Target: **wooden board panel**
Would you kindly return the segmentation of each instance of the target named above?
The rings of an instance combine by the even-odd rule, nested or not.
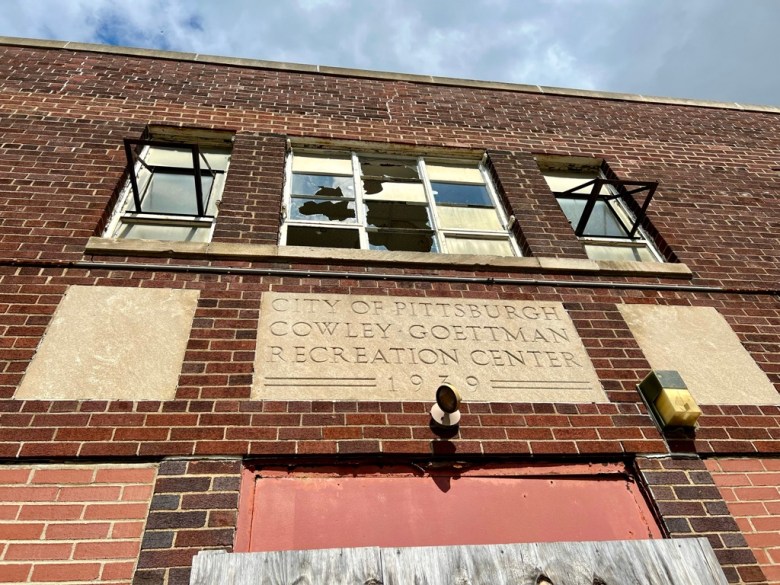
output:
[[[727,581],[707,540],[699,539],[542,543],[440,547],[331,549],[228,554],[220,551],[205,551],[194,559],[191,585],[312,585],[316,584],[373,585],[494,585],[498,583],[512,583],[518,585],[536,585],[542,575],[553,585],[727,585]]]
[[[351,549],[329,549],[256,553],[239,553],[229,554],[222,551],[203,551],[194,558],[190,584],[197,585],[313,585],[319,584],[338,585],[382,585],[381,548],[355,548]]]

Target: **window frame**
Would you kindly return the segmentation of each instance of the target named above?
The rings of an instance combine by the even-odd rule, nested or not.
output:
[[[410,154],[356,149],[319,149],[303,145],[292,147],[288,153],[285,168],[285,183],[282,207],[282,222],[279,241],[281,246],[287,246],[288,227],[312,227],[358,231],[359,248],[345,248],[347,249],[376,250],[370,247],[369,233],[422,233],[427,230],[396,228],[378,228],[367,225],[366,201],[372,201],[364,196],[360,158],[379,158],[385,161],[413,161],[425,194],[425,205],[430,222],[429,230],[433,239],[432,249],[428,253],[451,254],[447,247],[447,239],[466,238],[477,240],[508,241],[512,254],[506,257],[522,257],[521,250],[511,230],[513,216],[508,215],[496,192],[485,163],[487,158],[486,153],[481,159],[452,157],[414,153]],[[296,154],[302,156],[350,158],[352,175],[340,175],[310,172],[315,175],[352,177],[355,207],[355,221],[350,223],[343,222],[291,219],[293,196],[292,190],[293,174],[293,161]],[[463,168],[474,168],[478,170],[493,209],[496,213],[500,230],[443,228],[439,210],[440,204],[436,203],[432,184],[437,182],[468,185],[479,184],[460,181],[431,181],[427,169],[428,165],[459,166]]]
[[[162,241],[183,241],[210,242],[216,225],[216,218],[230,164],[231,149],[223,147],[206,147],[194,142],[184,142],[177,140],[151,139],[123,139],[127,178],[104,230],[103,237],[123,239],[140,239],[119,235],[126,226],[140,225],[164,227],[189,227],[195,230],[207,230],[201,237],[186,239],[172,238]],[[198,211],[194,214],[174,212],[143,211],[143,202],[157,170],[162,174],[191,176],[195,187],[193,195]],[[154,149],[166,149],[191,152],[192,157],[192,167],[180,167],[146,163]],[[206,157],[210,152],[227,155],[224,169],[214,169]],[[210,176],[212,180],[208,191],[204,190],[203,176]]]
[[[543,176],[558,174],[582,175],[582,183],[563,191],[555,191],[548,185],[562,211],[561,199],[578,200],[586,202],[576,226],[569,222],[577,238],[587,247],[634,249],[647,251],[655,262],[664,263],[665,259],[641,225],[643,218],[659,183],[652,181],[638,181],[614,179],[607,178],[602,169],[593,167],[596,177],[589,177],[587,170],[570,170],[547,168],[540,169]],[[585,233],[597,201],[603,201],[626,236],[613,236]],[[634,214],[627,204],[625,198],[643,191],[647,192],[638,214]],[[647,261],[637,258],[638,262]],[[589,192],[581,191],[589,188]]]

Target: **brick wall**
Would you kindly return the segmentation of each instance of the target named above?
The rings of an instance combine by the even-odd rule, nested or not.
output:
[[[201,550],[214,549],[232,550],[237,517],[238,495],[241,478],[241,462],[238,458],[218,460],[166,460],[161,463],[152,501],[134,583],[138,585],[188,585],[192,557]]]
[[[37,582],[88,583],[130,583],[134,574],[156,474],[156,467],[151,465],[53,465],[0,465],[0,582],[17,583]]]
[[[735,520],[732,516],[704,462],[697,458],[658,458],[652,459],[639,457],[636,462],[642,479],[648,489],[657,511],[663,527],[671,538],[707,537],[730,583],[746,583],[765,582],[765,577]]]
[[[723,498],[750,546],[770,583],[780,585],[780,459],[754,458],[719,458],[706,460],[706,464]]]

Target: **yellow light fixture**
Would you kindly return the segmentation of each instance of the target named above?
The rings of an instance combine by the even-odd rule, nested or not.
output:
[[[454,387],[447,384],[440,385],[436,392],[436,402],[431,409],[431,416],[433,421],[438,425],[444,427],[452,427],[458,424],[461,417],[459,410],[461,401],[461,397],[458,391]]]
[[[650,409],[662,428],[666,429],[675,428],[694,428],[701,412],[699,408],[679,373],[672,370],[652,370],[638,386]]]

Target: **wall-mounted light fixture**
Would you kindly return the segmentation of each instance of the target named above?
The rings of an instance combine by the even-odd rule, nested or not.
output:
[[[459,409],[461,401],[461,397],[458,391],[453,387],[447,384],[442,384],[436,391],[436,402],[431,409],[431,416],[433,420],[437,425],[445,427],[452,427],[458,424],[461,417]]]
[[[638,387],[651,411],[661,427],[665,430],[675,428],[694,428],[697,420],[701,414],[701,410],[696,403],[679,373],[672,370],[653,370],[642,381]]]

